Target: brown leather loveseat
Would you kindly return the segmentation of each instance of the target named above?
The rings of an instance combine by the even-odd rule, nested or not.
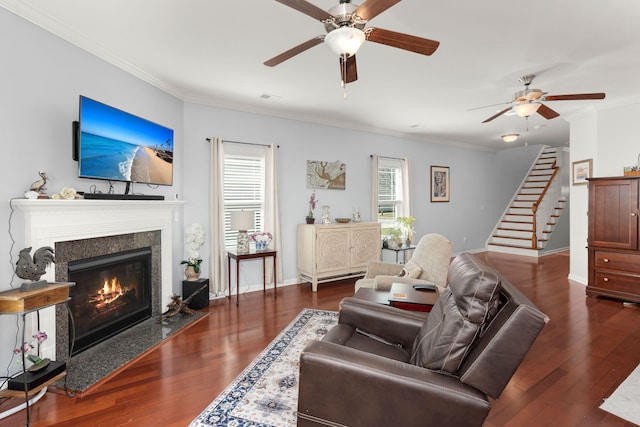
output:
[[[440,426],[482,426],[491,408],[489,397],[497,400],[547,321],[547,317],[501,275],[470,254],[462,253],[452,261],[448,274],[448,284],[429,314],[410,312],[354,298],[346,298],[341,302],[339,322],[321,341],[310,342],[301,354],[298,411],[298,426]]]

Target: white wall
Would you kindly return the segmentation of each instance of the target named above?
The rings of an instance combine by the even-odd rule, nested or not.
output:
[[[628,105],[620,106],[604,110],[589,110],[580,115],[570,119],[571,133],[571,162],[592,158],[593,162],[593,177],[622,176],[624,166],[636,165],[640,152],[640,146],[637,141],[637,136],[640,131],[640,124],[637,118],[640,114],[640,102],[631,100]],[[571,189],[571,247],[570,278],[586,285],[588,276],[588,260],[586,247],[588,230],[588,189],[586,185],[573,185]]]
[[[173,192],[182,193],[183,122],[181,101],[88,53],[44,31],[0,7],[0,51],[3,55],[0,70],[0,128],[2,132],[2,159],[0,195],[0,221],[5,231],[0,241],[0,291],[19,286],[20,280],[12,275],[19,250],[31,244],[24,241],[23,221],[19,211],[11,215],[9,199],[21,198],[30,185],[39,178],[38,171],[46,171],[50,179],[47,188],[51,194],[57,192],[64,186],[71,186],[81,190],[88,190],[90,185],[95,184],[103,191],[108,190],[105,182],[77,179],[77,164],[71,158],[72,136],[72,121],[78,120],[78,100],[80,93],[174,129],[175,133],[176,157],[173,186],[154,189],[136,185],[137,192],[163,194],[171,199]],[[16,318],[12,316],[0,316],[0,372],[15,372],[20,366],[9,363],[15,343]],[[182,257],[182,241],[178,240],[173,251],[173,259]],[[175,269],[175,292],[179,289],[180,269]],[[176,220],[177,227],[182,228],[181,214]],[[125,184],[117,184],[116,190],[122,192]],[[5,232],[10,225],[11,234]]]
[[[417,219],[415,225],[417,237],[433,232],[441,233],[452,241],[454,253],[484,248],[487,237],[537,154],[539,147],[521,147],[503,151],[497,154],[421,142],[246,113],[187,103],[185,107],[185,143],[189,166],[184,169],[184,198],[189,202],[185,212],[185,224],[200,222],[208,228],[208,205],[211,194],[207,182],[209,170],[208,162],[209,144],[206,137],[217,136],[234,141],[279,145],[280,184],[284,271],[284,280],[290,282],[296,280],[296,225],[303,222],[308,208],[307,202],[312,191],[306,188],[306,160],[343,161],[346,165],[346,190],[317,190],[319,206],[330,205],[332,217],[350,217],[354,206],[360,206],[364,221],[371,221],[370,200],[371,154],[396,157],[409,157],[413,189],[413,214]],[[430,203],[430,165],[449,166],[451,175],[451,201],[447,203]],[[244,262],[241,266],[241,287],[262,282],[260,268],[245,267]],[[209,255],[208,248],[203,247],[201,253],[206,259]],[[208,265],[204,265],[203,274],[208,275]]]
[[[154,189],[136,185],[135,191],[185,199],[184,214],[177,214],[173,258],[177,266],[183,255],[182,231],[185,224],[198,221],[208,228],[209,187],[208,144],[205,139],[213,135],[231,140],[279,145],[280,183],[283,238],[284,281],[295,281],[295,230],[306,214],[310,190],[306,188],[306,160],[344,161],[347,166],[346,191],[326,190],[317,192],[321,205],[330,204],[332,217],[350,216],[353,206],[360,206],[364,220],[369,220],[371,163],[370,154],[410,158],[414,188],[413,205],[418,237],[431,232],[440,232],[452,241],[455,252],[480,249],[534,158],[539,148],[523,147],[492,153],[428,143],[186,103],[65,42],[0,8],[0,49],[2,53],[0,118],[3,140],[3,157],[1,199],[21,198],[42,169],[50,175],[49,192],[58,192],[64,185],[86,190],[94,184],[106,191],[106,183],[77,179],[77,165],[71,158],[71,122],[78,119],[78,96],[82,94],[175,129],[174,186]],[[0,222],[11,225],[11,233],[0,239],[0,252],[5,258],[0,264],[0,291],[19,286],[19,280],[12,278],[17,252],[30,243],[24,241],[22,217],[18,212],[12,215],[9,203],[0,206]],[[16,325],[14,316],[0,316],[0,371],[15,372],[19,367],[9,363],[15,343]],[[451,173],[451,203],[430,203],[430,165],[449,166]],[[243,265],[243,286],[261,283],[261,270],[255,265]],[[174,291],[178,293],[181,279],[180,269],[174,268]],[[209,256],[207,243],[200,251],[206,260]],[[206,276],[210,264],[206,263],[203,269]],[[121,183],[116,190],[123,191]]]

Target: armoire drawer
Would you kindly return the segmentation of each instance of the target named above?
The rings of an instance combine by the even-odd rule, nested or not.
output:
[[[621,253],[602,251],[595,251],[595,268],[598,269],[617,270],[632,273],[636,273],[640,274],[640,254]]]
[[[640,293],[640,276],[617,274],[606,271],[595,271],[595,279],[592,286],[600,288],[604,288],[621,292]]]

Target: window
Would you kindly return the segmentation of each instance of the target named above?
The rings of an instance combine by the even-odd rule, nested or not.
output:
[[[395,219],[403,216],[403,190],[402,167],[402,159],[380,158],[378,165],[378,222],[382,223],[383,227],[386,226],[392,227],[396,225]]]
[[[237,230],[230,230],[230,212],[240,210],[250,210],[255,212],[254,219],[254,228],[249,230],[249,234],[256,231],[263,231],[264,226],[265,198],[265,147],[230,143],[225,145],[224,172],[223,185],[224,199],[225,247],[234,248],[237,243]]]

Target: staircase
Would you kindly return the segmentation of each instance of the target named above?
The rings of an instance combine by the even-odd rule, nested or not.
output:
[[[567,200],[562,193],[562,182],[559,164],[559,152],[554,148],[544,146],[499,222],[494,229],[487,243],[488,251],[500,252],[537,257],[544,248],[559,219]]]

